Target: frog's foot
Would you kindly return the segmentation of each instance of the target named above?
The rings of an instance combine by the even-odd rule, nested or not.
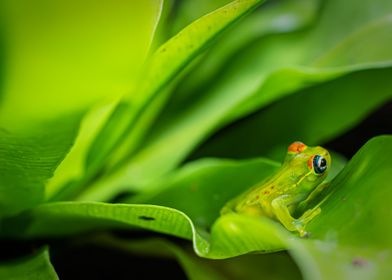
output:
[[[305,230],[304,226],[300,226],[302,227],[298,227],[297,230],[299,234],[300,237],[303,238],[308,238],[310,235],[310,233]]]
[[[306,225],[308,223],[314,218],[321,213],[321,209],[322,208],[318,207],[314,209],[310,209],[305,212],[299,219],[300,220],[302,224]]]
[[[311,235],[309,232],[305,231],[301,232],[300,233],[300,237],[303,238],[309,238]]]
[[[321,213],[321,211],[320,207],[316,207],[318,208],[308,210],[298,219],[293,222],[294,227],[297,232],[298,232],[300,237],[302,238],[306,238],[310,236],[310,233],[306,231],[305,232],[305,227],[308,222],[309,222],[314,218]]]
[[[307,237],[309,235],[308,232],[305,231],[304,223],[300,220],[298,219],[293,222],[293,223],[295,230],[296,231],[298,232],[300,237]]]

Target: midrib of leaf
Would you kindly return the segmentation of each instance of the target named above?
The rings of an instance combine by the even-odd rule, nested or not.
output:
[[[147,70],[144,75],[144,79],[138,91],[144,94],[135,95],[136,99],[131,100],[137,104],[135,105],[148,103],[149,98],[156,93],[176,76],[186,65],[206,48],[210,42],[226,29],[241,18],[245,14],[255,7],[259,3],[263,0],[237,0],[193,22],[164,44],[154,53],[147,65]]]

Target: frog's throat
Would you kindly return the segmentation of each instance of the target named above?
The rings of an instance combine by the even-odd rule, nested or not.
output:
[[[303,176],[302,177],[296,184],[296,186],[299,186],[302,182],[304,180],[309,176],[312,175],[312,170],[311,170]]]

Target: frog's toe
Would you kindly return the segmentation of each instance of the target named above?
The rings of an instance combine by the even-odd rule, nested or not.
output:
[[[308,232],[304,230],[301,232],[300,233],[300,237],[303,238],[309,238],[311,236],[310,232]]]

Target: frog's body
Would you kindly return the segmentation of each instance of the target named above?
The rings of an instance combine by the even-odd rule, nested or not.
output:
[[[331,163],[331,159],[328,151],[321,147],[309,147],[300,142],[295,142],[289,146],[286,158],[282,166],[273,176],[258,184],[242,194],[227,203],[221,211],[221,215],[231,212],[254,216],[266,216],[278,220],[290,231],[298,231],[302,237],[305,235],[304,226],[313,218],[321,212],[319,207],[307,211],[297,219],[293,218],[293,214],[300,208],[306,208],[304,204],[308,203],[321,192],[325,185],[320,185],[327,175]]]

